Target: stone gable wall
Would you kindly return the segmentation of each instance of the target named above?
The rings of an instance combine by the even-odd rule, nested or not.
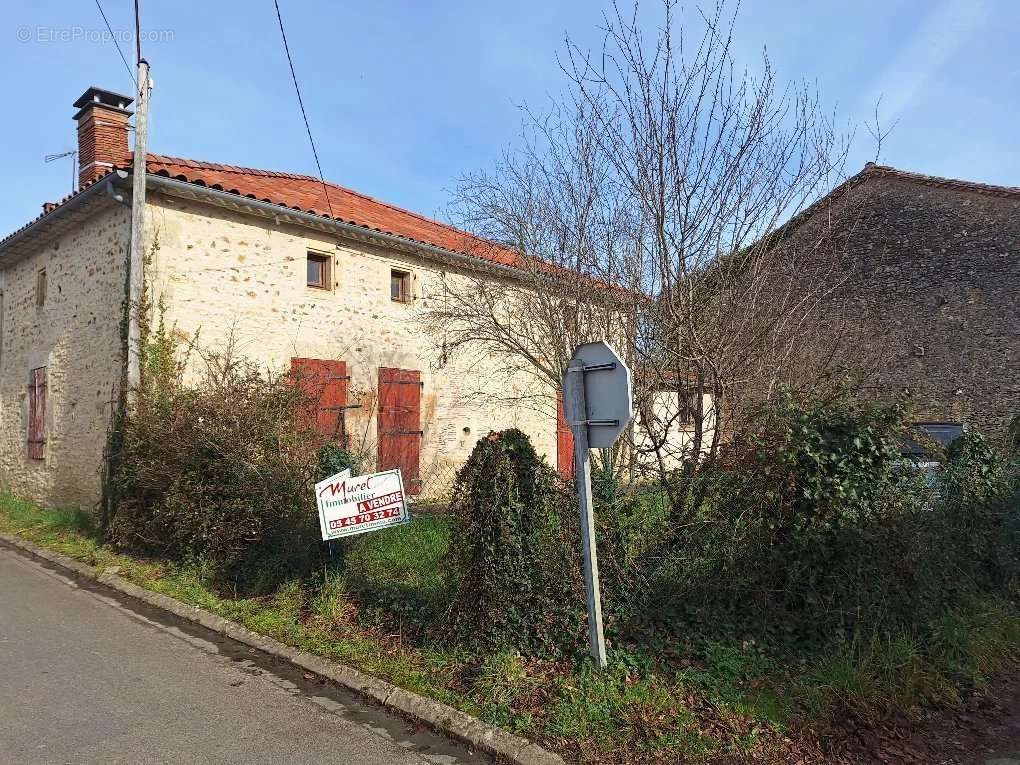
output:
[[[90,508],[100,499],[103,454],[121,373],[122,355],[120,327],[125,290],[125,272],[129,233],[129,209],[117,204],[91,217],[47,247],[3,267],[2,333],[0,337],[0,481],[6,489],[50,505]],[[45,459],[29,459],[27,452],[29,371],[39,367],[47,367],[48,387]],[[46,268],[47,294],[44,306],[36,306],[37,273]]]
[[[1020,200],[949,188],[936,188],[898,178],[873,178],[854,191],[835,235],[847,238],[847,281],[836,300],[845,300],[846,315],[865,329],[844,352],[849,365],[869,358],[865,390],[884,399],[909,391],[916,421],[955,421],[994,435],[1002,435],[1012,417],[1020,414]],[[816,220],[801,225],[785,246],[805,245],[818,239],[821,224]]]

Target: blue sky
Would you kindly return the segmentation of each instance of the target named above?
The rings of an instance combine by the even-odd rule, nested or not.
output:
[[[603,3],[592,0],[518,0],[514,3],[467,0],[342,2],[279,1],[326,177],[392,203],[439,217],[460,174],[489,167],[520,132],[519,103],[540,105],[564,86],[555,58],[566,32],[585,45],[598,46]],[[825,104],[859,134],[849,165],[855,169],[873,156],[873,148],[863,128],[881,94],[883,124],[899,121],[883,147],[881,161],[913,171],[1020,186],[1020,4],[1014,0],[744,0],[737,31],[737,61],[756,65],[764,45],[780,77],[816,80]],[[160,153],[262,168],[314,173],[314,166],[284,57],[271,0],[143,1],[143,27],[153,39],[143,45],[154,79],[150,150]],[[38,215],[42,203],[70,192],[70,167],[66,160],[44,165],[43,155],[75,148],[71,103],[91,84],[130,93],[131,84],[114,45],[97,37],[106,30],[93,0],[39,0],[5,7],[0,73],[7,117],[0,122],[6,176],[0,190],[0,236]],[[131,29],[131,0],[101,0],[115,31]],[[133,42],[122,44],[130,61]]]

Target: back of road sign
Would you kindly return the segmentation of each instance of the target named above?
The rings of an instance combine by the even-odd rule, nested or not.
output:
[[[570,365],[580,362],[584,364],[584,394],[588,432],[588,440],[590,448],[608,448],[614,443],[627,426],[633,414],[633,388],[631,371],[612,347],[603,341],[581,344],[575,349]],[[565,386],[565,395],[569,396],[570,386]]]

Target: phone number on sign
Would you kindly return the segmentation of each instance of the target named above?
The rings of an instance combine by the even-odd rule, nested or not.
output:
[[[392,518],[400,516],[401,512],[400,506],[395,506],[390,508],[386,508],[358,514],[354,516],[331,520],[329,522],[330,529],[336,529],[354,526],[364,523]]]

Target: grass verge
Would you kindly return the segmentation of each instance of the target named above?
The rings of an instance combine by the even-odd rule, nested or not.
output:
[[[427,629],[402,628],[403,623],[419,625],[440,618],[447,584],[442,562],[450,542],[451,522],[443,516],[425,516],[408,525],[346,541],[338,553],[345,557],[344,575],[326,571],[315,584],[288,582],[270,596],[246,598],[218,592],[201,561],[186,565],[129,557],[97,543],[85,513],[43,507],[0,493],[0,529],[96,567],[119,566],[121,576],[138,585],[206,609],[287,644],[337,660],[536,740],[579,762],[607,762],[780,762],[788,741],[804,728],[847,712],[865,718],[893,708],[908,711],[922,705],[957,703],[964,689],[981,686],[999,673],[1015,667],[1020,653],[1020,614],[1011,603],[982,599],[941,617],[922,634],[850,640],[816,657],[775,657],[750,641],[704,644],[677,665],[663,665],[651,654],[613,650],[610,670],[596,673],[588,663],[572,666],[530,660],[510,651],[481,657],[431,639]]]

